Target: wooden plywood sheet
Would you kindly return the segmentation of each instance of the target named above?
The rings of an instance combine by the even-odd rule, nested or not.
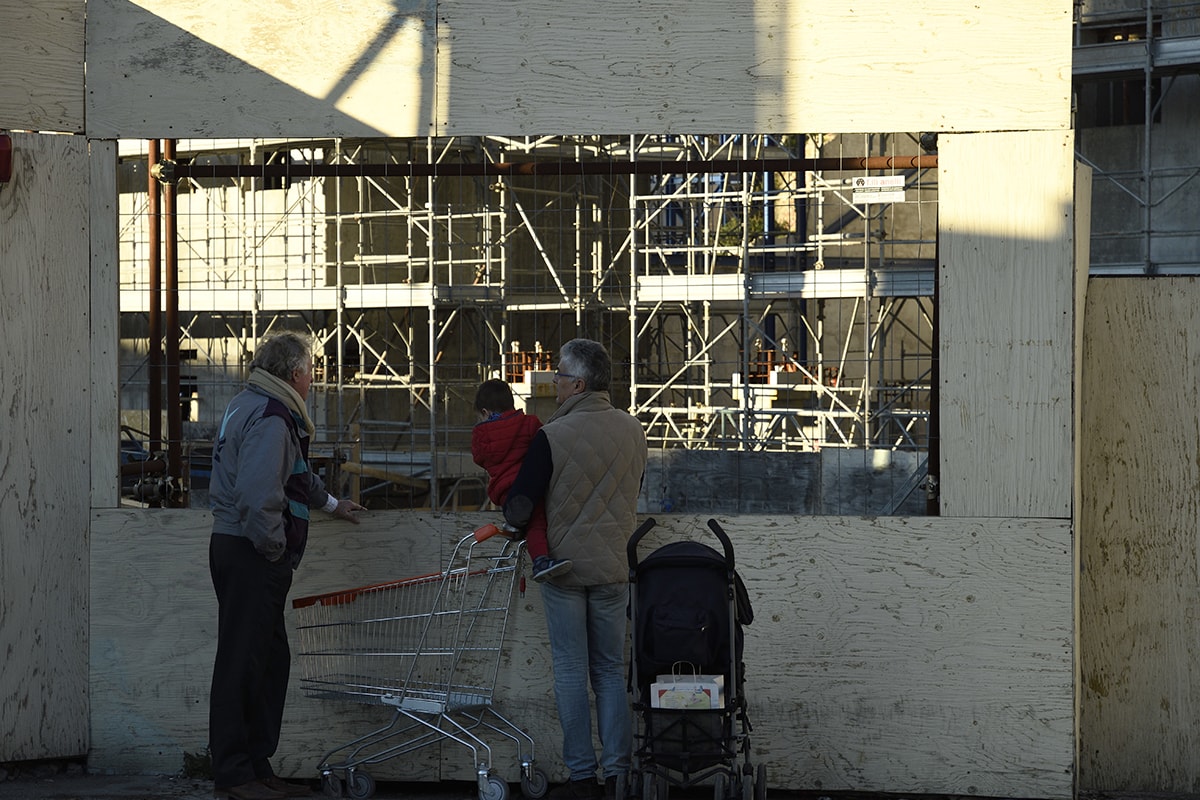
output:
[[[1070,129],[1072,4],[1067,0],[1019,0],[1002,4],[928,0],[900,3],[881,0],[847,5],[811,0],[780,2],[787,11],[788,53],[799,53],[805,62],[801,71],[788,70],[784,96],[794,127],[805,130],[892,131],[1065,130]]]
[[[91,681],[94,735],[89,764],[107,772],[172,774],[182,768],[184,753],[203,754],[207,743],[208,696],[216,634],[216,603],[207,566],[212,515],[202,511],[176,510],[143,511],[124,509],[93,513]],[[394,516],[357,527],[321,516],[312,526],[308,551],[293,585],[292,598],[398,578],[437,569],[454,531],[442,531],[428,516]],[[319,759],[345,730],[365,733],[387,720],[378,709],[339,704],[333,709],[302,696],[294,675],[277,769],[283,774],[313,776]],[[397,779],[436,776],[438,750],[433,749],[432,769],[428,755],[398,768]]]
[[[328,136],[422,136],[431,133],[435,96],[433,84],[434,0],[358,0],[351,6],[339,0],[302,0],[298,2],[262,2],[258,0],[224,0],[218,6],[197,0],[90,0],[88,7],[88,135],[98,138]]]
[[[715,0],[671,0],[650,5],[634,0],[600,4],[551,0],[505,4],[476,0],[363,0],[350,9],[337,0],[287,2],[224,0],[219,13],[197,0],[92,0],[88,6],[88,134],[95,137],[379,136],[733,132],[738,131],[943,131],[1070,128],[1071,4],[1065,0],[965,5],[954,0],[921,0],[903,5],[877,0],[848,6],[812,1],[769,0],[748,5]]]
[[[1080,786],[1098,790],[1139,789],[1191,793],[1200,782],[1197,701],[1200,696],[1200,655],[1196,647],[1196,620],[1200,613],[1200,565],[1197,560],[1200,526],[1200,462],[1200,281],[1193,277],[1155,278],[1092,278],[1088,286],[1082,376],[1084,403],[1081,428],[1080,589]]]
[[[781,517],[723,517],[756,613],[746,632],[746,674],[755,762],[766,763],[772,788],[860,790],[1046,798],[1071,797],[1072,734],[1071,569],[1069,525],[1063,521],[992,519]],[[183,752],[203,749],[216,610],[204,563],[209,520],[205,512],[96,511],[94,529],[92,682],[95,740],[89,765],[105,771],[174,771]],[[369,513],[360,526],[318,521],[292,597],[415,574],[442,563],[448,542],[492,517],[486,514],[443,515]],[[560,737],[550,687],[550,664],[538,589],[531,581],[525,596],[516,598],[496,689],[497,703],[538,742],[537,762],[556,781],[567,777],[558,753]],[[293,684],[277,768],[286,774],[310,776],[326,750],[387,721],[382,709],[301,697]],[[472,779],[472,764],[461,747],[447,746],[371,767],[379,779]],[[640,551],[641,558],[666,541],[693,539],[717,545],[701,516],[662,516]],[[515,780],[515,753],[501,742],[493,759],[497,774]]]
[[[3,55],[4,70],[0,70],[0,129],[83,133],[84,129],[84,76],[85,2],[81,0],[0,0],[0,51]]]
[[[1074,258],[1072,137],[1062,131],[943,136],[939,140],[939,305],[941,513],[948,516],[1014,516],[1070,518],[1072,491],[1072,405]]]
[[[618,0],[601,4],[539,0],[508,6],[480,0],[440,0],[438,76],[439,132],[449,134],[755,131],[941,131],[1070,128],[1071,4],[1065,1],[1022,0],[1016,4],[964,4],[950,0],[928,0],[903,4],[875,0],[850,6],[811,0],[777,0],[743,5],[716,0],[646,4],[637,0]]]
[[[114,447],[119,438],[118,340],[119,294],[117,231],[117,142],[94,140],[89,143],[90,191],[89,195],[90,277],[90,324],[92,412],[91,437],[91,507],[115,507],[119,502],[119,474],[111,467],[114,456]]]
[[[1076,255],[1075,274],[1075,328],[1073,384],[1075,400],[1073,404],[1074,443],[1073,462],[1076,478],[1073,482],[1072,496],[1073,526],[1076,534],[1073,538],[1075,563],[1083,564],[1081,512],[1084,506],[1083,491],[1087,473],[1084,468],[1082,459],[1083,429],[1083,380],[1085,336],[1085,314],[1090,264],[1090,232],[1092,223],[1091,204],[1093,173],[1092,168],[1081,163],[1076,163],[1075,204]],[[1079,682],[1081,655],[1085,643],[1081,637],[1082,591],[1083,580],[1077,579],[1075,583],[1076,673],[1076,754],[1077,774],[1083,759],[1083,745],[1081,740],[1082,698]],[[1076,788],[1086,788],[1085,784],[1079,783]]]
[[[793,520],[729,520],[743,546],[742,564],[755,604],[756,622],[747,630],[748,694],[755,706],[755,744],[783,785],[795,788],[1070,798],[1073,748],[1072,719],[1070,537],[1067,522],[1039,520],[814,517]]]
[[[88,750],[87,623],[89,432],[90,406],[88,179],[87,145],[82,137],[13,134],[13,181],[0,185],[0,260],[5,283],[0,299],[0,408],[4,409],[0,425],[0,662],[0,762],[79,756]]]

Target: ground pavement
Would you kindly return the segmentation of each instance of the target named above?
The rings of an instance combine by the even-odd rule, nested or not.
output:
[[[58,774],[47,776],[19,776],[0,782],[0,800],[213,800],[213,786],[210,780],[162,776],[108,776],[73,774]],[[477,800],[475,784],[466,782],[417,784],[379,783],[373,800]],[[518,788],[511,796],[516,800],[521,800]],[[314,791],[314,798],[324,797],[318,791]]]
[[[213,800],[211,780],[176,776],[116,776],[84,774],[81,768],[34,771],[6,772],[0,764],[0,800]],[[470,781],[437,783],[379,783],[373,796],[374,800],[478,800],[476,785]],[[770,800],[1003,800],[999,798],[892,794],[886,793],[803,791],[772,791],[768,792]],[[1148,792],[1110,792],[1080,791],[1076,800],[1200,800],[1200,795]],[[687,792],[672,792],[670,797],[682,800],[711,800],[713,791],[707,787],[697,787]],[[509,798],[523,800],[519,787],[514,784]],[[314,798],[322,798],[320,791],[314,791]]]

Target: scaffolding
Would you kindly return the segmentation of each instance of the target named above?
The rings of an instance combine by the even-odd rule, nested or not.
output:
[[[1077,157],[1095,171],[1091,273],[1097,275],[1200,275],[1200,231],[1192,211],[1200,200],[1200,163],[1195,157],[1196,119],[1194,113],[1200,88],[1200,2],[1162,2],[1150,0],[1076,0],[1073,70],[1078,138]]]
[[[788,453],[836,448],[924,453],[929,449],[936,237],[936,158],[931,141],[912,133],[864,136],[784,135],[430,138],[413,140],[179,141],[175,160],[152,166],[145,143],[124,143],[121,212],[122,407],[132,428],[145,423],[136,410],[149,408],[150,222],[144,170],[155,171],[176,193],[179,237],[178,294],[182,414],[194,447],[202,450],[224,405],[238,389],[255,340],[275,327],[305,327],[318,345],[314,399],[319,441],[356,494],[381,485],[428,489],[427,504],[448,508],[478,479],[468,454],[473,389],[488,376],[509,379],[526,409],[545,418],[553,411],[552,360],[556,344],[577,335],[602,340],[614,356],[614,400],[642,420],[653,448]]]
[[[798,170],[728,173],[665,173],[646,186],[630,185],[634,328],[631,348],[643,369],[633,372],[633,410],[646,424],[650,441],[665,447],[778,451],[847,447],[877,447],[920,450],[927,444],[931,339],[935,214],[920,218],[920,212],[931,207],[934,185],[926,168],[913,167],[893,175],[898,191],[872,202],[855,201],[854,179],[841,172]],[[674,137],[669,141],[631,140],[631,151],[675,146],[683,157],[761,159],[765,154],[800,160],[808,137],[727,137],[717,139]],[[912,304],[923,330],[910,354],[888,353],[887,344]],[[892,204],[908,191],[930,194],[912,203],[918,213],[897,225]],[[836,316],[839,326],[832,334],[824,329],[829,305],[851,305]]]

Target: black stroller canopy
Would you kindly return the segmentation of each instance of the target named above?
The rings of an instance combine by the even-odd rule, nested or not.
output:
[[[656,674],[673,672],[681,661],[686,672],[728,673],[733,654],[740,659],[742,647],[741,626],[752,620],[753,612],[743,583],[721,554],[705,544],[692,541],[681,541],[662,546],[636,565],[634,581],[639,614],[635,622],[635,652],[641,678],[648,683]],[[736,608],[735,630],[730,632],[730,607]],[[735,601],[731,604],[731,590]]]
[[[635,568],[635,578],[639,581],[651,570],[663,569],[680,570],[679,580],[686,580],[689,575],[698,578],[705,573],[690,571],[715,570],[719,576],[722,584],[726,582],[726,570],[733,568],[720,553],[706,544],[694,541],[680,541],[663,545],[641,561]],[[736,622],[740,625],[750,625],[753,620],[753,610],[749,596],[741,577],[734,571],[733,576],[735,591]],[[656,574],[649,577],[655,580],[665,580]]]

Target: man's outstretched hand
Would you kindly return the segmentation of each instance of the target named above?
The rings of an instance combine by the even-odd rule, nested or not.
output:
[[[333,512],[333,516],[356,524],[360,524],[356,513],[367,510],[364,507],[353,501],[348,499],[339,500],[336,508]]]

